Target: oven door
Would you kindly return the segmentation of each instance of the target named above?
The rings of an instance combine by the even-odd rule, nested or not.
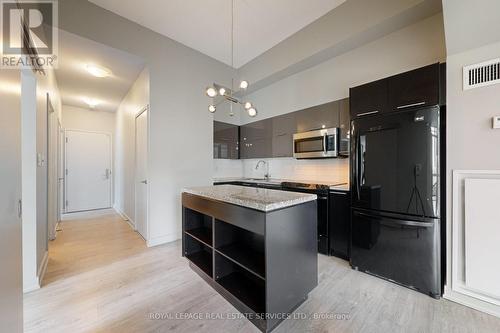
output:
[[[330,129],[326,129],[294,134],[293,138],[294,140],[294,157],[298,159],[304,158],[319,158],[338,157],[338,135],[337,137],[338,129],[336,128],[332,128]]]

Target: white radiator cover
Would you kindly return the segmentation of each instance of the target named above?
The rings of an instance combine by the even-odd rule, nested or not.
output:
[[[447,281],[445,287],[444,297],[448,299],[471,307],[484,312],[500,317],[500,291],[499,287],[500,275],[500,170],[453,170],[451,215],[447,227]]]
[[[471,289],[494,298],[500,299],[500,179],[483,179],[469,178],[465,180],[465,250],[465,285]]]

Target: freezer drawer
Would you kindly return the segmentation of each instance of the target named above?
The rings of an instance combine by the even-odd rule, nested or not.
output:
[[[437,298],[441,296],[440,257],[440,219],[412,219],[394,215],[384,215],[364,211],[352,210],[351,267],[406,286]]]

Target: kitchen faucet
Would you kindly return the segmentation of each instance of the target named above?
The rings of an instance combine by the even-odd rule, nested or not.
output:
[[[258,170],[261,163],[266,165],[266,170],[267,170],[265,175],[264,176],[265,180],[268,181],[269,181],[270,177],[269,172],[269,163],[263,160],[259,160],[256,165],[255,170]]]

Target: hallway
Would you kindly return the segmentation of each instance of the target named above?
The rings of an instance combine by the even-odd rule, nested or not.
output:
[[[41,289],[25,295],[25,332],[140,332],[176,328],[188,331],[203,324],[199,321],[183,321],[171,322],[149,319],[149,312],[182,312],[191,310],[195,312],[206,312],[214,308],[219,311],[232,312],[236,311],[190,270],[185,260],[180,256],[181,250],[178,242],[152,248],[147,248],[141,236],[132,230],[129,225],[113,212],[102,216],[62,222],[62,231],[58,233],[57,239],[50,243],[48,268]],[[238,330],[246,327],[248,331],[254,332],[252,325],[242,320],[224,322],[224,328]],[[223,322],[211,321],[205,323],[208,332]]]
[[[50,243],[48,269],[41,289],[25,295],[25,332],[168,332],[259,332],[250,322],[244,319],[231,317],[239,314],[235,309],[191,270],[181,254],[180,241],[147,249],[143,239],[125,222],[113,212],[103,215],[63,222],[56,240]],[[319,285],[309,296],[309,300],[297,309],[296,313],[308,315],[319,314],[331,316],[327,319],[305,320],[287,320],[276,329],[275,333],[312,331],[319,332],[388,332],[392,331],[423,332],[493,332],[500,326],[500,319],[445,300],[435,300],[427,296],[357,271],[352,270],[344,260],[319,255]],[[207,316],[211,314],[232,320],[185,318],[196,315]],[[182,317],[169,319],[169,315]],[[152,319],[151,314],[158,316]]]

